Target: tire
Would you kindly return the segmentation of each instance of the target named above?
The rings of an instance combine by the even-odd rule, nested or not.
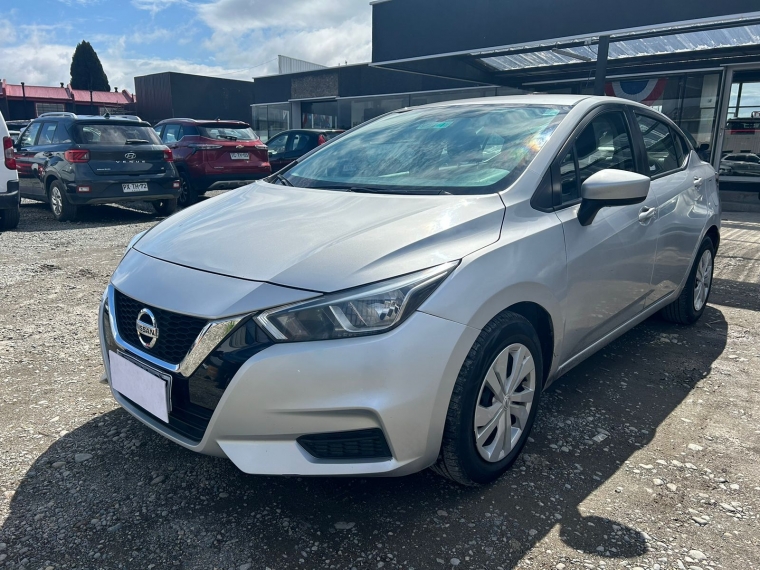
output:
[[[457,378],[449,405],[439,458],[431,470],[460,484],[471,486],[490,483],[500,477],[516,460],[527,440],[536,416],[543,384],[543,362],[538,335],[528,320],[517,314],[506,311],[496,317],[484,328],[471,349]],[[524,379],[517,378],[517,391],[502,390],[502,394],[511,392],[511,399],[499,398],[487,379],[499,378],[491,371],[495,367],[508,373],[502,375],[508,380],[517,372],[513,366],[520,351],[521,346],[533,360],[532,381],[527,359],[523,359],[526,365],[521,376],[528,372]],[[500,447],[501,434],[510,434],[510,444]],[[482,434],[480,445],[476,440],[478,432]],[[500,405],[500,401],[508,401],[508,406]],[[519,411],[518,417],[508,412]],[[497,386],[504,387],[504,382],[497,382]],[[476,425],[484,423],[482,430]],[[522,430],[513,433],[515,427]],[[532,396],[528,390],[532,385]],[[491,425],[497,426],[489,431]]]
[[[75,219],[77,214],[77,206],[69,202],[63,184],[57,180],[52,182],[48,192],[49,204],[55,219],[62,222],[67,221],[71,221]]]
[[[19,196],[19,200],[15,208],[0,210],[0,231],[6,231],[15,229],[18,225],[20,220],[20,194]]]
[[[702,242],[692,266],[682,292],[676,300],[661,310],[661,316],[671,322],[688,325],[695,323],[702,315],[708,302],[712,283],[715,250],[713,242],[709,237],[705,237]]]
[[[177,199],[177,202],[180,207],[185,208],[195,204],[198,200],[199,193],[192,183],[189,176],[185,173],[180,173],[181,181],[181,188],[180,193]]]
[[[162,200],[152,202],[152,205],[156,213],[161,216],[169,216],[176,212],[178,200],[175,198],[172,199]]]

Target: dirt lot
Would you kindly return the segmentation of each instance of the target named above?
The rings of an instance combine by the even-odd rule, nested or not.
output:
[[[481,489],[462,489],[428,472],[400,479],[324,479],[251,477],[238,472],[229,461],[196,455],[164,440],[117,408],[100,378],[102,370],[95,319],[100,296],[130,237],[157,221],[148,211],[104,206],[90,209],[79,224],[58,224],[42,205],[24,204],[20,229],[0,235],[0,569],[142,569],[439,568],[495,569],[534,568],[750,569],[760,567],[760,346],[760,215],[726,214],[712,300],[701,322],[687,329],[652,318],[562,378],[544,397],[534,435],[519,463],[497,483]]]

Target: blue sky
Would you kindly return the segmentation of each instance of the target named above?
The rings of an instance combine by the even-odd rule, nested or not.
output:
[[[75,45],[83,39],[92,43],[100,57],[112,87],[134,90],[133,76],[169,70],[244,79],[276,72],[278,53],[327,65],[369,61],[371,49],[371,9],[367,0],[36,0],[27,1],[0,0],[0,76],[12,83],[51,85],[69,81],[69,64]]]

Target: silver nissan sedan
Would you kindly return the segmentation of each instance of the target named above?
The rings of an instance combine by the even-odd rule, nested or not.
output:
[[[691,324],[701,317],[710,294],[714,255],[719,245],[720,207],[714,168],[700,160],[684,133],[666,117],[640,104],[604,97],[534,95],[449,102],[393,112],[348,131],[270,178],[214,198],[180,212],[132,240],[103,297],[100,316],[101,349],[113,397],[132,415],[179,445],[203,453],[227,457],[245,473],[303,475],[405,475],[431,466],[439,473],[463,484],[485,484],[497,478],[514,462],[529,436],[543,390],[555,379],[656,311],[675,323]]]

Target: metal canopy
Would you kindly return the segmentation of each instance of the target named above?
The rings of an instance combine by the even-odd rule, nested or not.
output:
[[[668,35],[627,39],[628,35],[614,36],[610,38],[609,54],[608,58],[612,61],[627,58],[694,52],[724,48],[732,48],[760,45],[760,23],[742,26],[676,33],[674,28]],[[493,71],[500,72],[595,61],[597,56],[597,46],[598,38],[589,38],[586,45],[562,47],[554,46],[540,46],[534,52],[508,53],[483,58],[481,53],[471,55]]]

